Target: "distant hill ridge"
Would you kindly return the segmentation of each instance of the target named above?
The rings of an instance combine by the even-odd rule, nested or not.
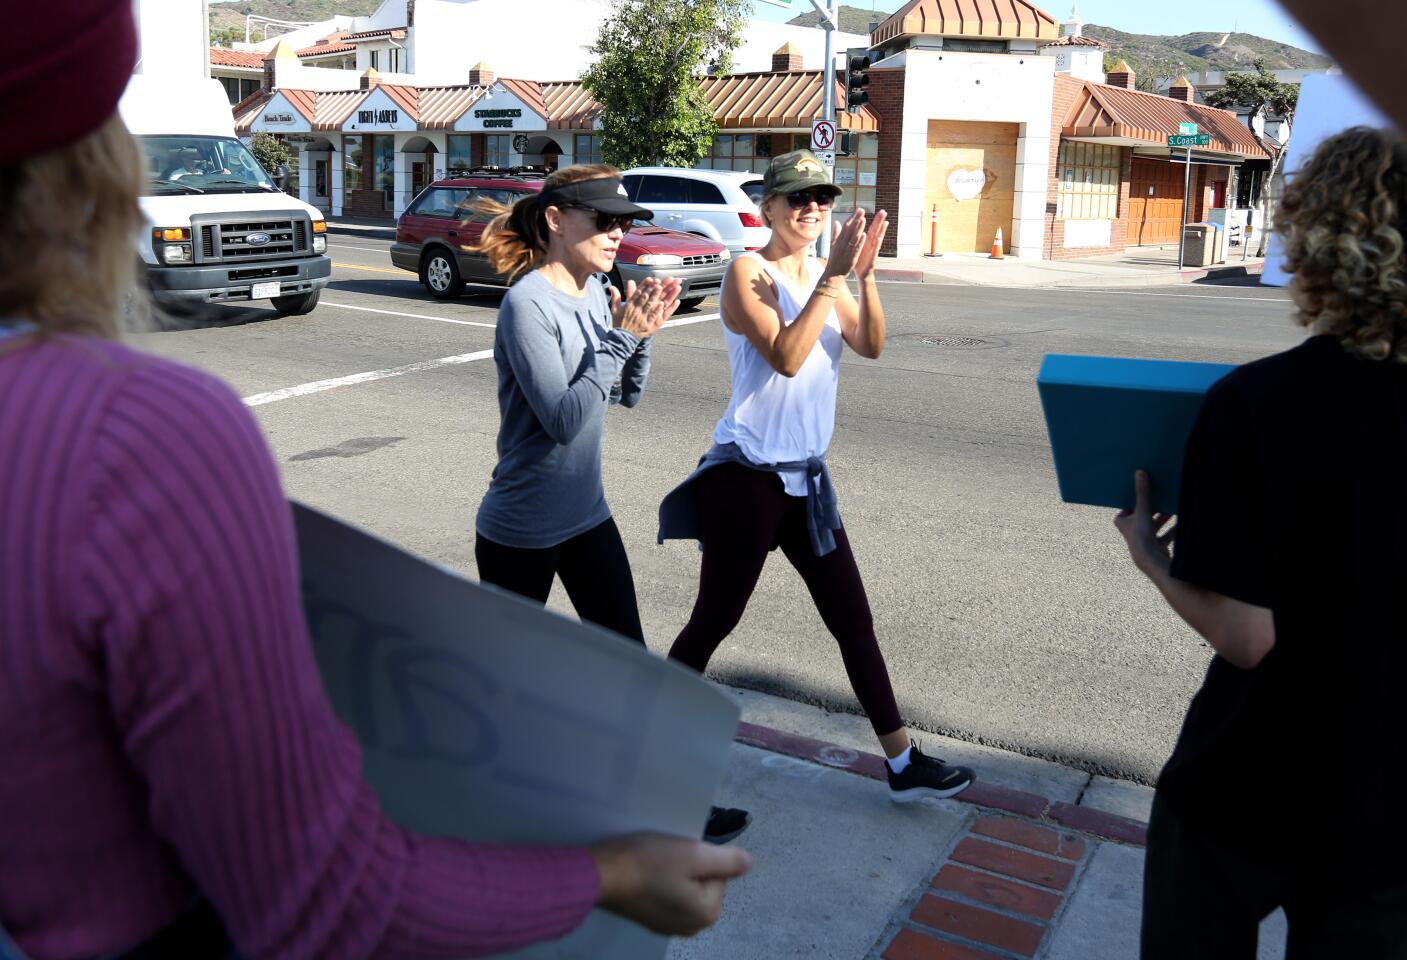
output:
[[[1109,63],[1125,58],[1136,71],[1139,88],[1150,88],[1157,77],[1176,77],[1181,74],[1204,71],[1251,71],[1257,58],[1264,58],[1269,69],[1322,69],[1332,65],[1332,59],[1291,45],[1249,34],[1197,32],[1176,36],[1134,34],[1095,24],[1086,24],[1084,34],[1110,44]],[[860,7],[841,5],[838,12],[841,31],[853,33],[870,33],[872,23],[883,21],[889,15]],[[793,18],[789,23],[797,25],[818,26],[821,16],[813,11]]]

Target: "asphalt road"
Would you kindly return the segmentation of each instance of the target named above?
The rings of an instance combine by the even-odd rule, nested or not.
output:
[[[1052,759],[1115,776],[1149,780],[1164,761],[1210,654],[1130,565],[1108,511],[1060,503],[1034,381],[1043,354],[1065,352],[1240,362],[1292,346],[1300,339],[1285,292],[1250,286],[1187,286],[1119,291],[1031,290],[883,283],[890,342],[879,362],[847,356],[842,372],[837,428],[829,456],[846,522],[867,586],[901,709],[915,727]],[[266,309],[222,308],[202,327],[137,336],[144,348],[214,371],[250,399],[281,464],[288,493],[473,576],[472,521],[492,468],[498,418],[491,348],[498,292],[474,288],[452,305],[432,301],[411,275],[391,267],[384,240],[333,236],[334,279],[315,313],[279,319]],[[606,490],[632,558],[649,645],[663,653],[687,618],[697,586],[698,552],[692,543],[654,544],[657,505],[703,453],[729,395],[727,358],[711,301],[658,335],[650,383],[641,406],[609,414],[605,454]],[[716,654],[710,673],[721,680],[858,713],[834,646],[794,572],[774,554],[743,622]]]

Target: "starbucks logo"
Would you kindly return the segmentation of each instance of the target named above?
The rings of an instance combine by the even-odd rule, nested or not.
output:
[[[527,136],[520,134],[513,138],[512,144],[515,151],[519,153],[525,153],[529,142]]]

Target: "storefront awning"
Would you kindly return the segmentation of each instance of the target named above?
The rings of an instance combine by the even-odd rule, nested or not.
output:
[[[877,47],[897,41],[909,36],[945,36],[981,39],[1020,39],[1053,40],[1059,37],[1059,26],[1053,17],[1027,0],[911,0],[879,25],[871,34],[871,45]]]
[[[813,120],[822,117],[824,88],[821,71],[795,71],[789,72],[736,74],[706,77],[701,82],[702,92],[713,108],[716,121],[721,128],[767,130],[798,129],[809,130]],[[865,107],[853,114],[843,110],[845,91],[837,82],[834,101],[843,107],[837,112],[841,129],[870,132],[879,130],[879,118]]]
[[[1242,124],[1233,112],[1128,89],[1057,76],[1057,98],[1073,86],[1074,100],[1062,123],[1062,136],[1067,139],[1140,147],[1166,148],[1167,136],[1179,134],[1181,123],[1196,123],[1199,133],[1210,135],[1211,143],[1201,151],[1237,159],[1267,159],[1268,155],[1248,127]]]

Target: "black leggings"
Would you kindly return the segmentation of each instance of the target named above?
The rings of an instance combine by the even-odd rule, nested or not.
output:
[[[877,734],[895,733],[902,725],[883,656],[874,632],[871,608],[844,529],[835,531],[836,549],[822,558],[814,555],[806,522],[805,499],[786,495],[779,475],[730,463],[711,468],[698,478],[696,502],[705,534],[698,596],[689,621],[672,646],[669,656],[702,674],[716,648],[740,621],[771,549],[779,547],[803,579],[826,626],[836,639],[854,692]]]
[[[520,595],[540,604],[545,604],[551,591],[554,576],[559,577],[579,617],[583,620],[604,627],[644,645],[644,638],[632,575],[624,546],[614,520],[609,518],[596,527],[552,547],[538,549],[504,546],[477,534],[475,542],[475,555],[481,580]]]

